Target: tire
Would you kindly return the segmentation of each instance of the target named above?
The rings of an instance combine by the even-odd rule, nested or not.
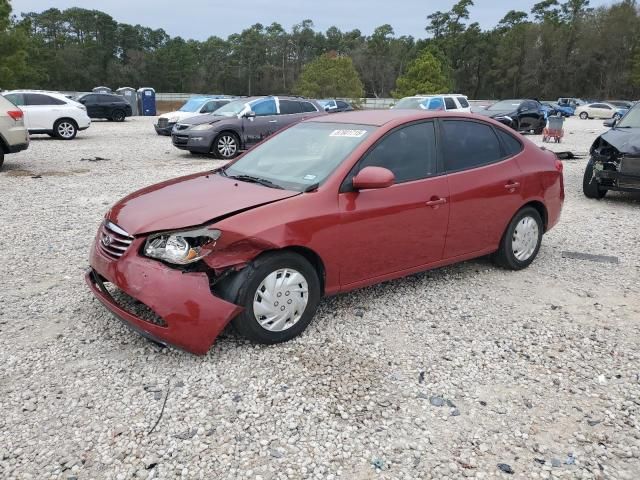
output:
[[[301,334],[306,328],[314,317],[321,294],[320,283],[316,270],[305,258],[292,252],[280,251],[265,254],[259,257],[238,274],[224,287],[226,297],[238,305],[244,307],[244,311],[232,320],[232,324],[239,333],[254,342],[264,344],[273,344],[287,341]],[[284,273],[290,279],[288,285],[283,279],[280,287],[276,286]],[[263,303],[265,308],[258,309]],[[306,297],[304,290],[306,284]]]
[[[533,133],[536,135],[541,135],[543,133],[545,126],[544,128],[544,124],[543,126],[539,127],[535,129],[534,129]]]
[[[540,249],[544,228],[542,219],[538,211],[532,207],[524,207],[516,213],[509,224],[501,240],[499,250],[494,254],[493,259],[496,264],[504,268],[512,270],[520,270],[529,266],[536,257]]]
[[[590,159],[586,165],[584,174],[583,179],[583,191],[584,195],[588,198],[595,199],[601,199],[605,197],[607,190],[602,188],[595,179],[593,175],[594,165],[593,159]]]
[[[68,119],[60,119],[54,124],[54,128],[53,132],[56,138],[63,140],[71,140],[75,138],[77,134],[78,129],[77,125],[74,120]]]
[[[612,118],[616,120],[621,120],[619,119],[623,116],[618,113],[614,114]]]
[[[211,147],[211,152],[216,158],[224,160],[230,160],[238,155],[240,148],[240,141],[237,135],[232,132],[221,132],[214,140]]]
[[[115,122],[122,122],[125,120],[126,116],[125,112],[122,110],[117,110],[113,111],[111,116],[111,120]]]
[[[581,112],[579,116],[582,120],[586,120],[589,119],[589,116],[587,112]]]

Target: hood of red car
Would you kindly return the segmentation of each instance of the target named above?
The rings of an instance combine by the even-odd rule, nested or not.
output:
[[[133,193],[119,201],[108,213],[107,218],[125,230],[132,236],[157,231],[179,229],[200,225],[270,203],[298,195],[299,192],[271,188],[256,184],[226,178],[216,173],[207,172],[171,180],[148,187]]]

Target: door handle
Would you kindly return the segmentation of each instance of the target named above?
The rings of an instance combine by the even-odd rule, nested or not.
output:
[[[277,123],[277,120],[271,120],[267,123]]]
[[[436,207],[440,205],[446,204],[447,202],[446,198],[436,197],[432,197],[432,199],[426,202],[426,206]]]
[[[520,183],[518,182],[512,181],[508,181],[510,182],[505,185],[504,184],[504,188],[512,192],[516,190],[516,189],[520,187]]]

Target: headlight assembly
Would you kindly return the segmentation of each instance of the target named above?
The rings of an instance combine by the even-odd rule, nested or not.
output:
[[[196,125],[191,128],[192,131],[199,131],[208,130],[213,128],[213,125],[211,124],[199,124],[201,125]]]
[[[221,237],[221,231],[213,229],[202,228],[189,231],[163,232],[149,236],[145,244],[144,253],[146,256],[178,265],[185,265],[193,263],[204,257],[215,246],[215,242]]]

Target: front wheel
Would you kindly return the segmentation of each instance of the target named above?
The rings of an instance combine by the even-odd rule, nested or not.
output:
[[[67,119],[63,119],[57,121],[54,126],[54,135],[58,138],[64,140],[71,140],[75,138],[77,134],[77,127],[74,121]]]
[[[229,132],[223,132],[216,137],[212,145],[211,152],[218,159],[229,160],[238,155],[240,147],[239,139],[236,134]]]
[[[493,258],[496,264],[508,269],[515,270],[519,270],[525,268],[531,264],[537,255],[540,248],[544,229],[543,221],[538,211],[532,207],[525,207],[520,210],[512,219],[504,234],[500,244],[499,250],[495,253]]]
[[[237,304],[244,307],[244,311],[231,322],[240,334],[257,343],[270,344],[285,342],[301,334],[309,324],[315,314],[321,293],[320,282],[316,270],[305,258],[292,252],[275,252],[262,255],[239,273],[237,278],[231,280],[227,295]]]
[[[594,176],[594,163],[592,159],[590,159],[586,166],[583,178],[583,191],[584,195],[588,198],[595,199],[602,199],[607,194],[607,190],[602,188],[597,181]]]
[[[579,118],[584,119],[582,120],[587,120],[589,117],[588,113],[586,112],[581,112],[579,116]]]

